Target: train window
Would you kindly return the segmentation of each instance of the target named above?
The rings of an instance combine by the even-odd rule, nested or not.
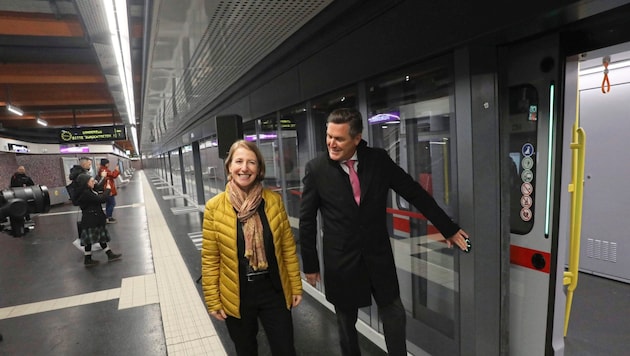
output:
[[[280,175],[279,168],[276,164],[274,157],[278,149],[278,122],[277,113],[274,112],[258,119],[259,129],[255,134],[250,134],[249,132],[245,132],[245,139],[256,142],[257,145],[265,159],[265,164],[266,168],[264,184],[272,190],[280,191]]]
[[[208,199],[216,195],[224,190],[226,183],[226,175],[224,167],[223,160],[219,158],[218,142],[217,135],[214,134],[200,142],[200,157],[205,198]]]
[[[534,86],[526,84],[509,87],[509,128],[509,156],[507,160],[507,172],[509,172],[510,204],[510,224],[511,232],[517,234],[526,234],[533,228],[535,203],[535,185],[538,111],[538,92]]]
[[[452,70],[448,65],[449,61],[443,58],[438,61],[421,65],[386,75],[367,82],[368,106],[368,125],[370,145],[382,148],[389,152],[390,157],[404,169],[430,193],[447,213],[452,216],[456,210],[456,163],[452,154],[455,150],[454,133],[454,84]],[[408,255],[397,253],[395,257],[401,285],[401,298],[406,309],[413,317],[409,324],[429,326],[449,338],[455,338],[457,294],[459,281],[456,265],[457,261],[453,251],[440,241],[442,237],[425,217],[395,192],[391,192],[387,208],[390,237],[397,251],[409,251]],[[418,344],[423,343],[413,335],[407,335],[411,341]]]
[[[298,132],[302,132],[301,136],[305,137],[306,123],[306,112],[305,105],[300,105],[282,111],[278,113],[272,113],[244,125],[244,131],[245,139],[256,143],[264,157],[266,170],[264,183],[269,188],[280,192],[286,197],[290,189],[299,189],[299,185],[301,170],[298,164]],[[298,214],[300,208],[290,209],[289,214]]]
[[[314,126],[315,140],[314,144],[316,153],[326,152],[326,124],[329,113],[338,108],[353,108],[358,109],[357,104],[356,91],[356,87],[350,87],[345,89],[339,90],[317,98],[313,99],[311,103],[311,114]]]
[[[280,112],[280,126],[281,138],[278,142],[278,146],[274,153],[274,162],[278,167],[277,171],[282,173],[280,179],[283,194],[286,198],[285,206],[289,216],[298,219],[301,194],[301,178],[304,173],[304,167],[309,158],[308,151],[307,118],[307,113],[306,104],[303,104],[285,109]]]
[[[206,203],[198,201],[197,197],[196,186],[196,182],[194,174],[194,168],[193,151],[191,145],[187,145],[182,147],[182,154],[184,165],[184,172],[182,176],[185,181],[186,193],[191,197],[193,201],[197,202],[197,204],[201,204]]]
[[[255,137],[257,133],[256,126],[256,120],[250,120],[252,121],[243,122],[243,133],[246,140],[249,136],[249,138]]]
[[[179,163],[179,150],[173,150],[169,152],[169,160],[165,163],[170,164],[170,167],[166,167],[171,169],[173,179],[172,183],[175,190],[183,192],[182,176],[181,167]]]

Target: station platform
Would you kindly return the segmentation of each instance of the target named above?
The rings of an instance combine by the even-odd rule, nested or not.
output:
[[[92,256],[101,263],[91,269],[83,266],[83,251],[77,243],[76,221],[80,218],[80,209],[69,204],[55,205],[47,214],[32,214],[34,228],[21,237],[14,237],[5,232],[0,233],[0,335],[0,355],[236,355],[224,323],[210,318],[205,309],[200,284],[196,282],[200,275],[201,214],[199,209],[186,209],[185,202],[164,181],[137,170],[126,185],[120,189],[114,214],[118,223],[107,225],[112,238],[110,246],[115,252],[123,254],[121,261],[108,262],[103,251],[95,250]],[[580,285],[574,301],[569,333],[565,339],[564,355],[627,355],[629,327],[627,321],[630,285],[580,272]],[[336,322],[332,311],[308,293],[304,293],[303,301],[293,312],[296,349],[299,355],[340,355]],[[380,347],[360,334],[362,355],[375,356],[387,355]],[[262,326],[259,333],[259,356],[271,355]]]
[[[172,199],[173,191],[157,183],[159,179],[146,176],[144,171],[136,171],[126,186],[120,189],[114,214],[117,224],[107,224],[112,240],[109,245],[114,252],[123,254],[121,260],[109,262],[102,251],[94,250],[93,258],[100,261],[99,266],[84,268],[82,248],[75,242],[77,236],[76,223],[80,216],[80,208],[67,204],[53,206],[47,214],[33,214],[34,228],[21,237],[14,237],[6,233],[0,233],[0,334],[4,335],[0,347],[0,355],[80,355],[87,354],[130,355],[234,355],[235,351],[224,323],[210,318],[204,306],[200,284],[196,282],[200,275],[200,238],[202,215],[198,211],[181,214],[172,209],[183,206],[183,199]],[[305,292],[302,304],[293,310],[296,348],[299,355],[335,355],[339,353],[335,314]],[[360,344],[364,355],[386,355],[380,347],[361,336]],[[262,327],[259,333],[259,355],[271,355]]]

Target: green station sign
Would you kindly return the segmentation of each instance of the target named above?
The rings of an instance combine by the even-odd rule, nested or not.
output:
[[[91,142],[108,141],[125,140],[127,139],[125,127],[124,125],[113,125],[111,126],[85,127],[77,128],[65,128],[59,129],[59,133],[58,135],[60,143],[80,143]]]

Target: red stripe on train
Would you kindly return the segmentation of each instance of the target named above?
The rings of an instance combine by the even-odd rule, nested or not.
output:
[[[551,254],[547,252],[535,250],[519,246],[511,245],[510,248],[510,262],[513,264],[539,271],[546,273],[550,273]]]
[[[396,230],[407,233],[410,233],[410,223],[408,219],[395,216],[393,216],[392,219],[393,226],[394,230]]]
[[[424,215],[416,212],[412,212],[408,211],[398,210],[391,208],[387,208],[386,211],[393,215],[393,225],[394,229],[400,231],[410,233],[410,222],[408,218],[413,218],[427,221],[427,234],[432,234],[439,233],[438,229],[429,222]],[[401,216],[395,216],[399,214]]]

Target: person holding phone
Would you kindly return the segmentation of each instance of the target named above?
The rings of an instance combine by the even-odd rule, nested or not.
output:
[[[112,251],[108,245],[111,238],[106,227],[106,216],[102,208],[102,204],[105,203],[111,192],[111,186],[109,182],[104,183],[102,192],[97,192],[94,188],[96,183],[95,179],[88,174],[81,174],[76,179],[80,191],[78,201],[80,205],[82,216],[80,226],[80,237],[81,245],[84,246],[84,267],[91,267],[96,265],[100,262],[92,259],[91,249],[93,243],[99,243],[102,248],[106,253],[109,262],[117,260],[121,258],[122,254],[117,254]]]
[[[110,161],[104,157],[100,162],[100,165],[98,173],[98,177],[100,177],[101,182],[98,182],[102,184],[108,183],[111,188],[111,192],[109,196],[106,201],[106,206],[105,211],[107,218],[107,223],[116,223],[117,221],[113,216],[113,212],[116,205],[116,199],[117,191],[115,183],[115,179],[118,177],[120,173],[118,165],[117,164],[113,171],[109,169],[109,165]]]

